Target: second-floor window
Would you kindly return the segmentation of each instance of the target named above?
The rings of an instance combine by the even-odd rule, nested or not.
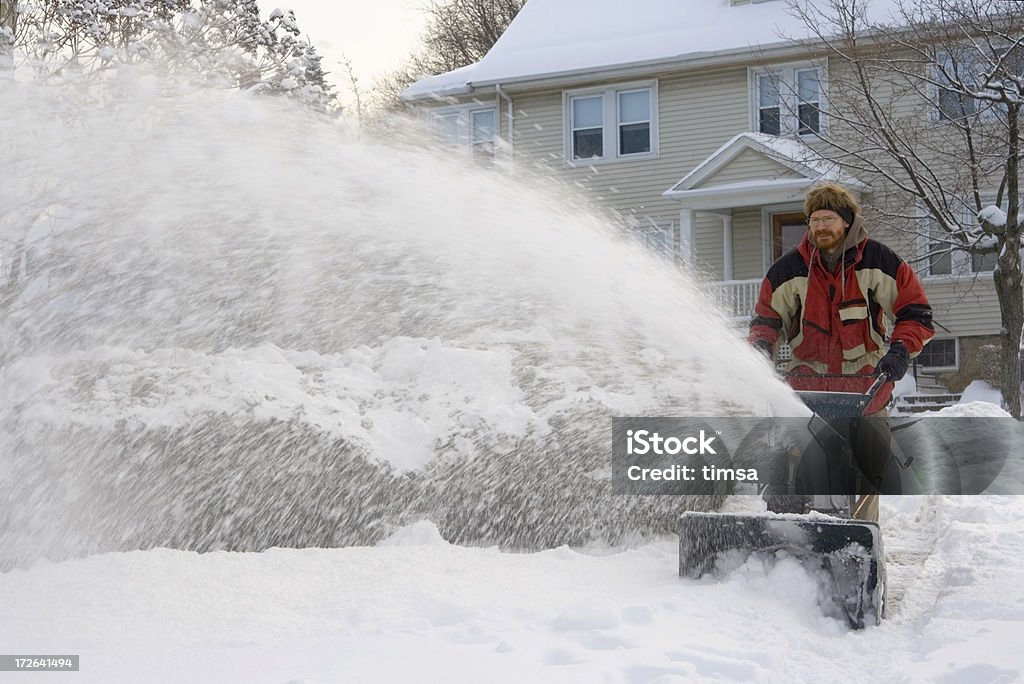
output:
[[[955,121],[976,116],[978,108],[978,100],[966,94],[964,90],[954,86],[953,81],[962,80],[972,85],[978,80],[983,65],[966,50],[958,54],[944,53],[937,55],[936,80],[941,83],[950,83],[950,88],[938,86],[936,94],[936,115],[939,121]]]
[[[805,63],[796,65],[783,65],[752,71],[753,128],[758,132],[773,135],[793,135],[806,136],[822,134],[823,128],[823,71],[819,66]]]
[[[940,52],[935,55],[934,75],[935,111],[934,116],[939,121],[955,122],[969,120],[993,121],[1005,114],[1005,105],[987,98],[998,96],[998,85],[1006,79],[1017,80],[1024,71],[1024,46],[1017,45],[994,49],[994,53],[987,53],[973,45],[965,45],[962,49]],[[989,97],[982,98],[975,97],[972,93],[982,93]]]
[[[646,82],[603,89],[592,89],[565,92],[566,137],[565,144],[566,161],[571,162],[588,162],[653,157],[657,155],[657,91],[655,82]]]

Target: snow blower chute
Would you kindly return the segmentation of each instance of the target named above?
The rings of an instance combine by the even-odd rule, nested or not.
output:
[[[853,519],[858,492],[875,491],[861,479],[851,444],[851,432],[862,417],[867,406],[888,378],[880,376],[865,394],[842,392],[797,392],[813,414],[807,425],[812,446],[799,459],[813,459],[819,462],[811,471],[828,474],[811,485],[798,474],[808,469],[791,466],[783,486],[776,484],[758,488],[762,495],[788,501],[788,513],[734,514],[686,512],[680,517],[680,575],[694,579],[740,565],[753,553],[771,556],[781,552],[799,560],[821,579],[823,608],[856,629],[880,622],[884,608],[885,574],[881,539],[877,522]]]

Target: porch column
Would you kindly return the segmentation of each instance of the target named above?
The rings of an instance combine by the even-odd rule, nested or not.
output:
[[[680,210],[679,230],[678,234],[680,249],[680,255],[684,263],[688,268],[692,268],[695,263],[695,235],[696,213],[694,210],[685,207]]]
[[[734,263],[732,213],[724,213],[720,215],[723,223],[723,272],[724,280],[729,281],[734,280]]]

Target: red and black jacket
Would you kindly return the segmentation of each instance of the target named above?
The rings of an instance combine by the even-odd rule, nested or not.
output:
[[[787,369],[789,382],[795,389],[864,392],[873,383],[870,374],[884,353],[887,342],[903,342],[913,358],[934,334],[931,309],[921,284],[908,264],[886,245],[867,238],[845,251],[842,266],[833,273],[826,268],[808,233],[797,249],[784,255],[772,265],[763,281],[750,328],[749,339],[752,343],[767,342],[774,346],[781,334],[789,342],[793,355]],[[865,413],[872,413],[884,407],[891,393],[891,385],[881,390]],[[887,339],[886,318],[896,321],[891,334]],[[858,378],[829,378],[821,375],[863,375]]]

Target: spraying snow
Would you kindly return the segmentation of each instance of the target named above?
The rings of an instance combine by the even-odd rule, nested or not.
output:
[[[0,565],[107,550],[163,546],[199,550],[375,543],[403,523],[429,516],[449,540],[538,547],[670,529],[681,502],[611,497],[606,479],[612,414],[794,415],[803,408],[681,274],[621,239],[614,227],[547,179],[482,170],[410,134],[389,142],[367,140],[338,123],[320,121],[272,100],[183,88],[123,69],[101,85],[0,84],[7,113],[0,140],[9,178],[0,187],[0,231],[4,270],[0,332],[0,450],[9,482],[0,497]]]

